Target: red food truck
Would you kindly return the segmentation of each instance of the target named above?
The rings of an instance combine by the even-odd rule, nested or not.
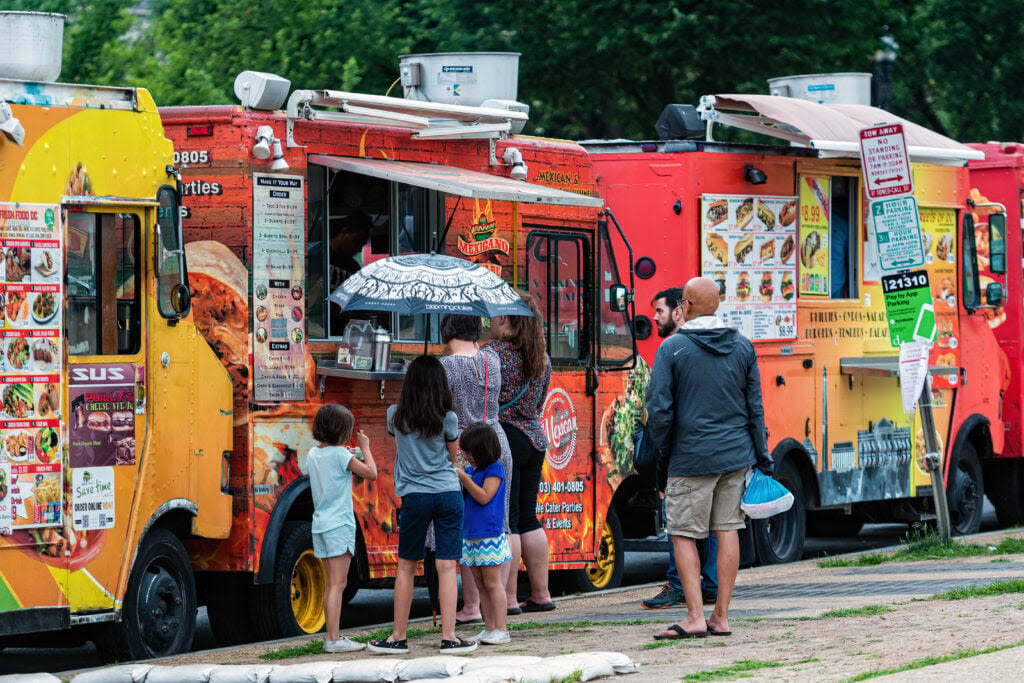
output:
[[[362,586],[389,586],[396,568],[398,503],[393,490],[394,442],[385,432],[385,409],[400,396],[405,360],[428,349],[438,353],[437,323],[420,316],[342,314],[327,296],[346,271],[398,253],[440,251],[479,263],[535,297],[542,311],[554,372],[543,415],[549,443],[537,511],[548,532],[552,565],[584,590],[618,584],[623,569],[621,524],[609,501],[631,466],[631,449],[612,447],[629,442],[646,378],[635,366],[635,345],[627,312],[630,256],[620,231],[602,212],[590,158],[578,144],[515,135],[527,116],[518,102],[467,97],[480,68],[469,55],[440,55],[433,66],[416,62],[402,74],[441,80],[460,73],[457,93],[471,104],[443,103],[324,90],[295,90],[275,76],[245,72],[235,84],[243,105],[161,108],[160,114],[183,178],[182,218],[193,318],[234,384],[233,431],[229,489],[233,498],[233,522],[227,540],[189,539],[187,544],[214,630],[223,642],[315,632],[322,627],[323,565],[313,556],[310,535],[312,504],[303,459],[313,443],[310,419],[324,400],[348,405],[372,442],[381,478],[354,486],[359,539],[346,594],[349,599]],[[394,362],[374,365],[344,331],[357,318],[373,318],[371,329],[390,337]],[[357,214],[367,227],[356,237],[350,228]],[[247,605],[252,618],[238,618],[239,605]]]
[[[985,486],[1001,524],[1009,526],[1024,523],[1024,466],[1021,459],[1024,454],[1024,363],[1022,355],[1021,330],[1024,320],[1021,297],[1016,294],[1024,284],[1022,241],[1024,226],[1022,215],[1022,197],[1024,193],[1024,148],[1018,143],[986,143],[969,145],[984,154],[984,159],[972,160],[969,165],[971,212],[979,263],[979,284],[982,300],[987,303],[987,285],[996,283],[1011,294],[999,305],[986,307],[983,312],[1000,346],[999,358],[1003,364],[1001,409],[1005,430],[1005,445],[999,457],[985,463]]]
[[[876,246],[868,231],[858,140],[858,130],[880,122],[901,121],[907,134],[938,335],[930,357],[935,422],[954,534],[978,530],[985,489],[999,491],[1007,407],[1001,405],[1005,359],[990,323],[995,312],[979,294],[983,251],[975,236],[989,237],[972,218],[966,162],[981,155],[975,150],[878,109],[860,105],[825,105],[791,98],[751,95],[721,95],[703,99],[699,108],[670,105],[657,125],[664,139],[646,142],[592,141],[581,143],[590,154],[601,195],[624,227],[633,248],[637,315],[635,323],[641,357],[651,363],[659,342],[649,318],[655,293],[701,274],[714,279],[720,287],[720,317],[752,339],[758,352],[769,440],[776,463],[776,475],[797,497],[790,512],[751,524],[744,538],[744,561],[770,563],[800,559],[806,533],[855,534],[865,521],[934,519],[933,488],[923,460],[925,441],[920,417],[904,412],[897,370],[898,349],[890,341]],[[632,476],[617,489],[612,509],[631,508],[631,520],[651,520],[647,534],[658,533],[657,498]],[[714,122],[782,139],[788,146],[710,142]],[[651,505],[646,516],[636,512],[640,500]],[[643,529],[633,529],[631,537],[643,538]],[[1020,282],[1007,282],[1011,294]]]

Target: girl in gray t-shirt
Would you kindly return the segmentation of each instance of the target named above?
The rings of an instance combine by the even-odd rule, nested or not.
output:
[[[464,640],[455,636],[455,615],[457,603],[456,565],[462,554],[463,505],[460,482],[453,464],[457,453],[458,419],[453,409],[454,401],[443,366],[436,357],[425,355],[416,358],[408,369],[398,404],[390,406],[387,412],[387,429],[395,437],[397,449],[394,474],[396,496],[400,496],[398,562],[394,592],[394,627],[391,637],[368,643],[370,651],[389,654],[408,653],[406,635],[412,599],[414,577],[418,562],[424,558],[427,527],[434,524],[442,629],[441,654],[453,654],[475,650],[477,642]]]

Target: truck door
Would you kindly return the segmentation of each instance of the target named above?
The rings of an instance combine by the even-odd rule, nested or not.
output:
[[[143,260],[141,250],[144,226],[154,203],[114,204],[99,202],[85,206],[66,206],[67,284],[67,325],[68,383],[65,418],[67,429],[71,496],[70,507],[71,519],[69,599],[73,613],[91,609],[113,609],[119,573],[126,550],[129,525],[147,423],[144,405],[146,369],[143,334],[146,313],[142,304]]]

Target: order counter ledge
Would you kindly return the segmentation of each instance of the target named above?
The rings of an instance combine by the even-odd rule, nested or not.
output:
[[[889,357],[849,357],[840,359],[840,372],[844,375],[864,375],[894,377],[899,377],[899,356]],[[958,367],[930,365],[928,369],[929,374],[934,375],[957,374],[959,371]]]
[[[375,371],[359,370],[348,367],[338,366],[335,360],[321,360],[316,362],[316,373],[319,377],[320,395],[322,399],[326,390],[326,383],[327,377],[336,377],[346,379],[373,381],[380,381],[380,387],[379,395],[383,399],[386,380],[404,380],[406,373],[405,365],[400,369],[396,369],[384,371]]]

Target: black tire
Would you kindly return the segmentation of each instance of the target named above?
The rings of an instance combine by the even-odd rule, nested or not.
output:
[[[188,555],[178,538],[169,530],[158,528],[150,531],[142,542],[130,575],[124,599],[120,622],[104,625],[95,640],[99,653],[109,660],[126,661],[163,657],[188,652],[191,648],[196,624],[197,598],[195,581]]]
[[[764,565],[786,563],[801,560],[806,532],[806,509],[802,483],[798,472],[791,460],[785,459],[776,469],[774,478],[785,486],[794,495],[794,503],[788,511],[766,519],[750,521],[759,564]]]
[[[840,537],[845,538],[857,536],[865,524],[864,518],[856,513],[849,515],[840,510],[823,510],[808,513],[806,518],[807,534],[811,536],[822,537]]]
[[[984,483],[981,465],[975,447],[970,441],[965,439],[950,460],[948,468],[946,497],[949,509],[951,534],[956,536],[976,533],[980,528],[983,513],[984,493]]]
[[[251,573],[219,573],[204,577],[207,595],[206,603],[211,629],[219,645],[224,646],[232,646],[257,640],[257,634],[251,623],[240,610],[240,606],[251,603],[255,589]]]
[[[619,587],[624,573],[625,560],[623,532],[617,514],[613,508],[609,508],[598,546],[598,557],[594,564],[586,568],[572,571],[570,575],[577,591],[584,593]]]
[[[311,523],[307,521],[286,522],[281,533],[272,584],[256,586],[250,606],[253,626],[259,639],[274,639],[316,633],[323,628],[322,596],[325,589],[325,570],[321,561],[313,557],[311,529]]]
[[[1019,459],[995,459],[988,461],[983,469],[986,493],[995,510],[998,522],[1000,527],[1018,526],[1024,522],[1024,470]]]

